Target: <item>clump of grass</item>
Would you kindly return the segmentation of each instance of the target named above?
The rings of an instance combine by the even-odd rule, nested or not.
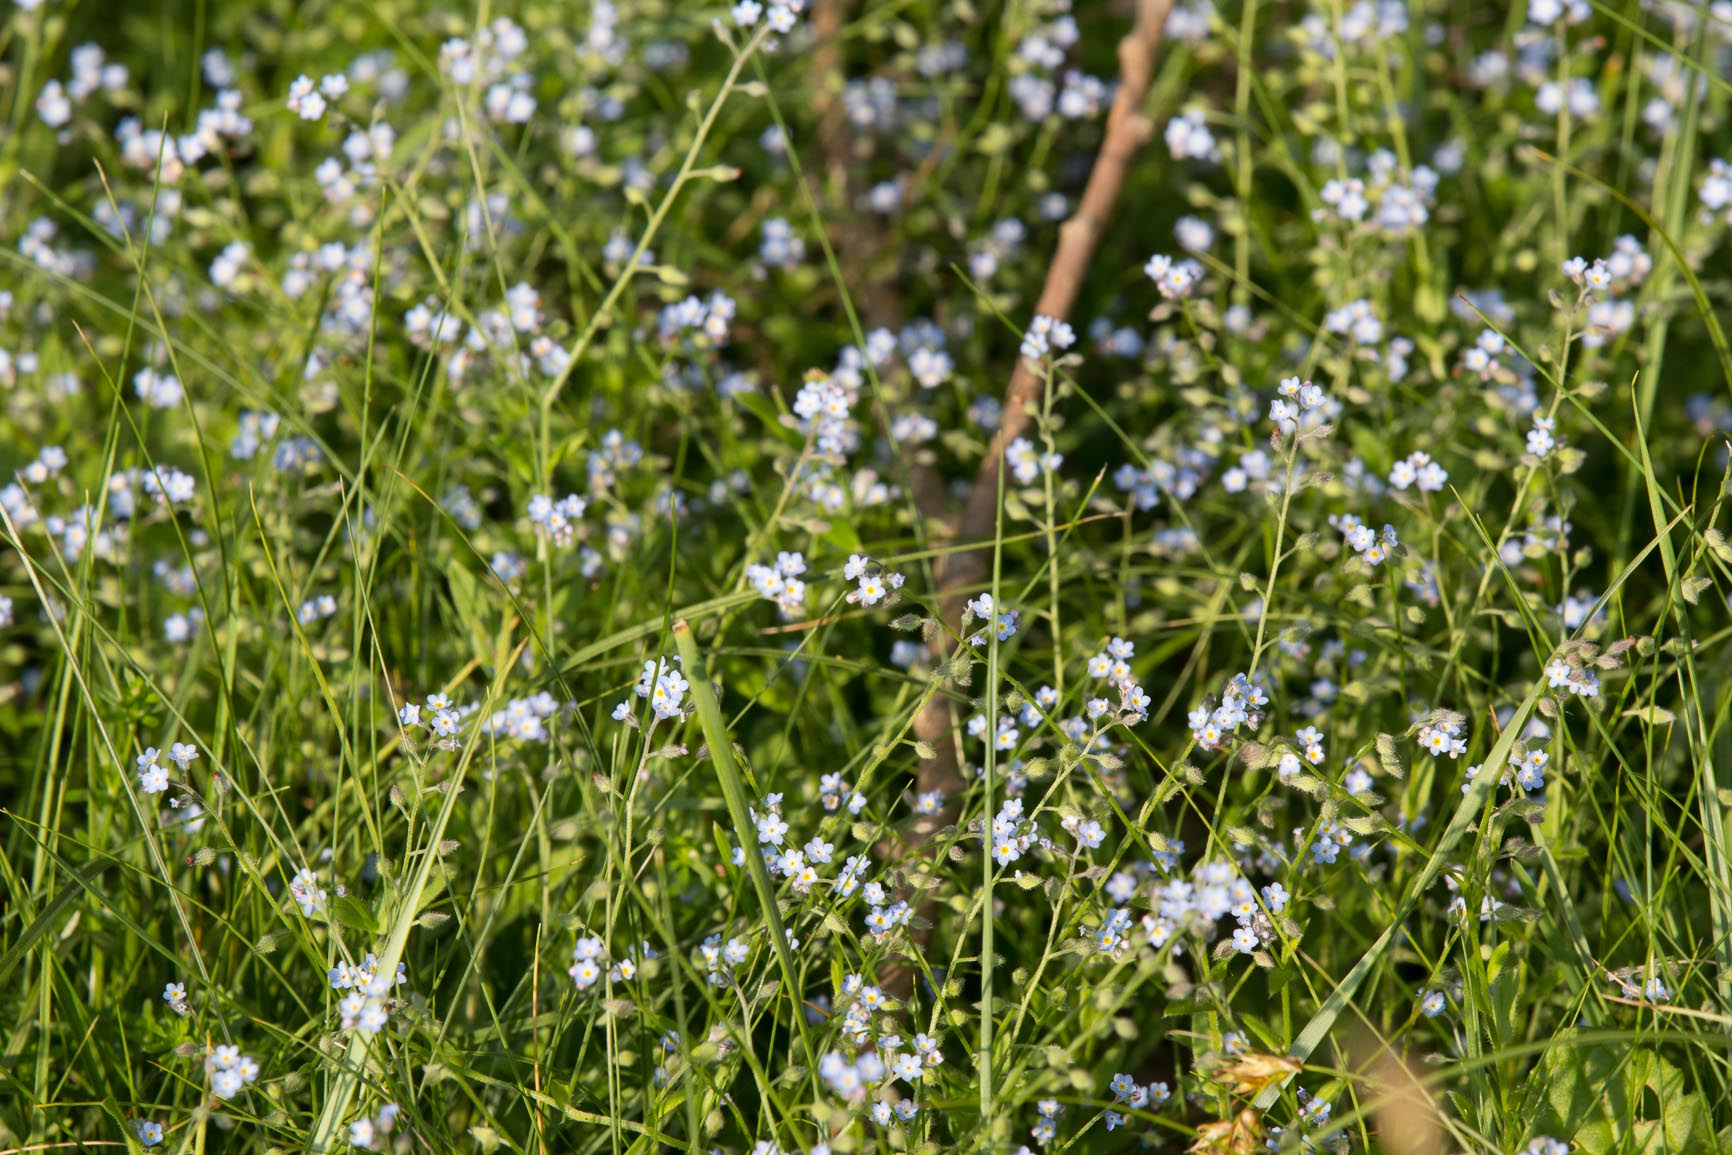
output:
[[[1052,1150],[1690,1152],[1732,1147],[1729,658],[1731,355],[1726,338],[1730,26],[1718,7],[1405,3],[673,3],[104,11],[36,0],[0,24],[0,467],[1,1149],[831,1152]]]

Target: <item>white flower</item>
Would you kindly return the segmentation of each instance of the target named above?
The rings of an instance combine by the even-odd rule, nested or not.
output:
[[[287,100],[287,106],[304,120],[317,121],[322,119],[326,110],[326,98],[315,90],[313,80],[302,74],[291,84]]]

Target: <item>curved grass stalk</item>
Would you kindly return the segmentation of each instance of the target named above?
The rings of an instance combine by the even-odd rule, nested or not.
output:
[[[750,816],[745,786],[734,756],[732,742],[705,668],[704,659],[688,622],[682,619],[673,623],[672,634],[688,680],[699,723],[740,845],[744,848],[745,869],[759,898],[789,998],[794,1002],[792,1017],[795,1031],[801,1039],[810,1074],[816,1072],[816,1056],[800,1003],[800,984],[773,886],[761,855],[754,852],[757,844],[755,829]]]

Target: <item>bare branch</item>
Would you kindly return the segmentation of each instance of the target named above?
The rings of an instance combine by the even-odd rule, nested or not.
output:
[[[1119,198],[1131,162],[1153,131],[1142,111],[1153,76],[1156,58],[1171,0],[1138,0],[1134,25],[1118,46],[1120,77],[1096,161],[1074,214],[1061,227],[1058,244],[1034,313],[1067,320]],[[963,542],[986,543],[995,535],[1000,474],[1005,448],[1026,431],[1031,407],[1039,400],[1041,380],[1020,357],[1005,393],[999,428],[968,496],[955,536]],[[921,791],[938,790],[953,798],[960,789],[954,721],[949,698],[936,695],[915,719],[916,738],[934,745],[939,757],[923,763],[918,781]],[[986,544],[948,554],[937,567],[937,587],[946,591],[940,607],[946,621],[958,622],[968,593],[984,579],[991,554]],[[933,829],[955,819],[952,815],[925,826]],[[916,845],[925,838],[918,829],[909,840]],[[939,648],[947,644],[942,633],[933,642]]]

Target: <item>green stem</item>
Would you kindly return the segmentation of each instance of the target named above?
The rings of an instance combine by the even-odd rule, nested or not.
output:
[[[750,815],[744,783],[735,760],[733,746],[705,666],[704,659],[687,621],[676,621],[671,631],[689,683],[689,690],[704,738],[743,854],[745,868],[758,895],[792,1006],[793,1027],[801,1038],[810,1073],[816,1071],[816,1056],[801,1004],[801,988],[772,882],[758,847],[756,829]]]

